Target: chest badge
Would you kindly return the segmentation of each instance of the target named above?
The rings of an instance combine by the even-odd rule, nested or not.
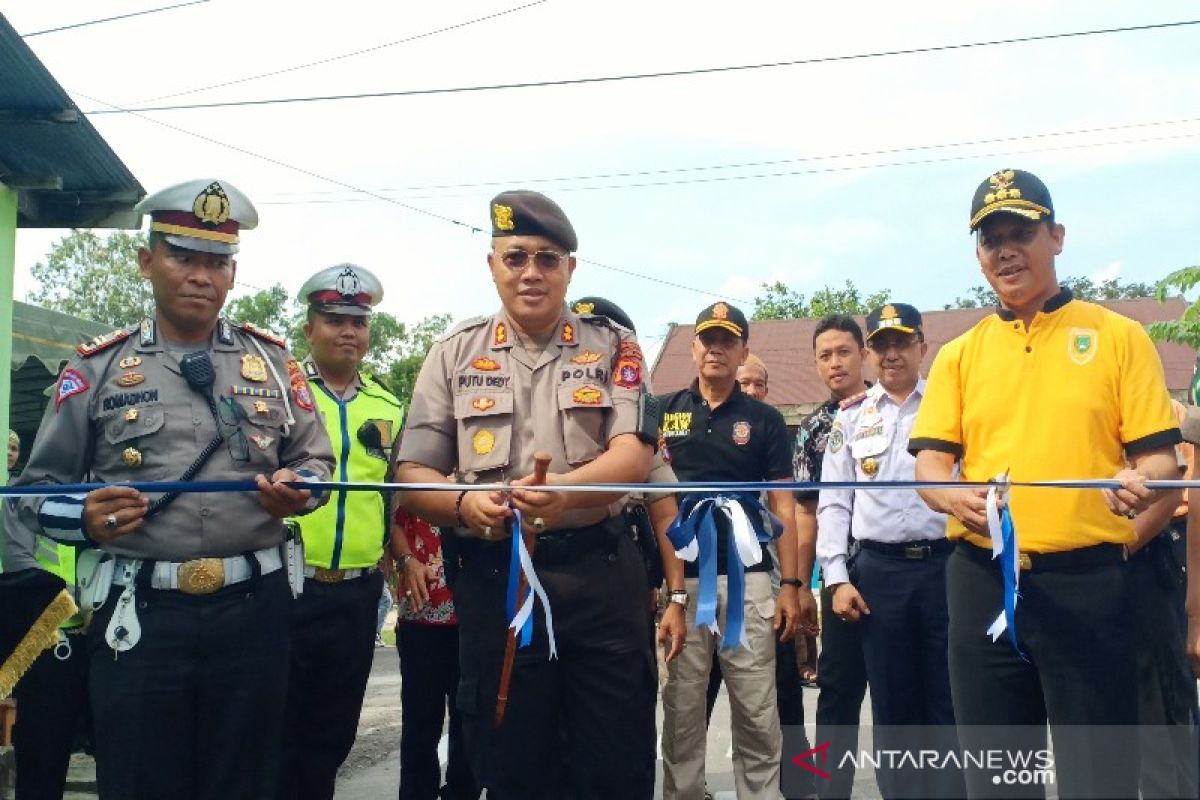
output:
[[[267,379],[267,370],[265,360],[260,356],[256,354],[244,354],[241,358],[241,375],[244,379],[254,382],[265,382]]]
[[[484,356],[474,360],[471,365],[473,369],[481,371],[496,371],[500,369],[499,363],[489,357]]]
[[[263,415],[268,414],[270,410],[268,404],[262,400],[258,400],[254,402],[253,407],[256,414]]]
[[[600,405],[602,398],[602,393],[594,386],[585,386],[577,389],[573,392],[572,398],[574,402],[584,405]]]
[[[131,387],[142,383],[146,379],[143,374],[136,372],[126,372],[116,379],[116,384],[122,387]]]
[[[493,433],[487,430],[480,430],[473,436],[472,441],[474,452],[479,455],[485,455],[491,452],[495,443],[495,437]]]
[[[135,448],[129,447],[124,450],[122,454],[122,459],[125,465],[132,468],[136,468],[141,466],[143,462],[143,456],[141,452]]]
[[[126,411],[124,417],[127,422],[134,422],[138,419],[139,415],[139,411],[135,408],[131,408]]]
[[[863,473],[871,478],[879,472],[879,462],[873,457],[867,457],[862,459],[860,465]]]
[[[131,369],[141,365],[144,362],[140,356],[128,356],[120,360],[118,366],[122,369]]]
[[[263,434],[253,434],[248,437],[260,451],[266,451],[270,446],[274,440],[274,437]]]
[[[493,408],[496,404],[492,398],[486,396],[482,396],[472,401],[471,405],[474,409],[485,412]]]
[[[735,444],[742,446],[746,445],[750,441],[751,429],[750,423],[746,421],[739,421],[734,424],[732,430],[732,438]]]
[[[584,365],[598,362],[602,357],[600,353],[590,351],[586,351],[576,356],[575,356],[570,359],[571,363]]]
[[[1082,366],[1090,362],[1096,356],[1098,332],[1092,329],[1073,328],[1068,331],[1068,353],[1071,360],[1076,364]]]

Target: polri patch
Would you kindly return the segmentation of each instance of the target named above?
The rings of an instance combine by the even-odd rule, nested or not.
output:
[[[74,369],[69,368],[64,370],[59,379],[55,392],[55,409],[57,413],[62,403],[70,397],[86,392],[90,387],[86,379]]]

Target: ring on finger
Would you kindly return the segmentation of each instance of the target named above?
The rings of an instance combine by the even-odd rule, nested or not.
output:
[[[110,513],[105,520],[105,527],[110,530],[112,530],[116,528],[118,524],[118,521],[115,513]]]

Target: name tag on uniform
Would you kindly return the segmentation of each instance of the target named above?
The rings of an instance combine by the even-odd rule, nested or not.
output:
[[[861,459],[882,454],[888,449],[892,432],[886,424],[881,416],[874,416],[860,420],[852,438],[851,447],[852,456],[856,459]]]

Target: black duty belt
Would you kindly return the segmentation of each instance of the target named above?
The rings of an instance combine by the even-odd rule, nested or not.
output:
[[[923,560],[936,556],[947,555],[955,546],[948,540],[942,539],[924,539],[899,542],[883,542],[865,539],[858,540],[859,545],[865,550],[896,558],[912,560]]]
[[[1103,543],[1069,550],[1047,553],[1039,553],[1022,551],[1018,559],[1021,571],[1038,572],[1071,571],[1086,570],[1108,565],[1121,563],[1127,560],[1126,549],[1124,545],[1110,543]],[[978,562],[985,563],[992,563],[992,550],[978,546],[965,540],[960,540],[958,546],[959,551]]]
[[[603,521],[588,526],[550,531],[538,536],[533,558],[534,567],[564,563],[576,560],[601,547],[610,546],[618,537],[629,534],[620,514]],[[463,564],[478,557],[501,560],[506,559],[513,545],[508,537],[495,541],[487,541],[474,537],[458,537],[454,545]]]

